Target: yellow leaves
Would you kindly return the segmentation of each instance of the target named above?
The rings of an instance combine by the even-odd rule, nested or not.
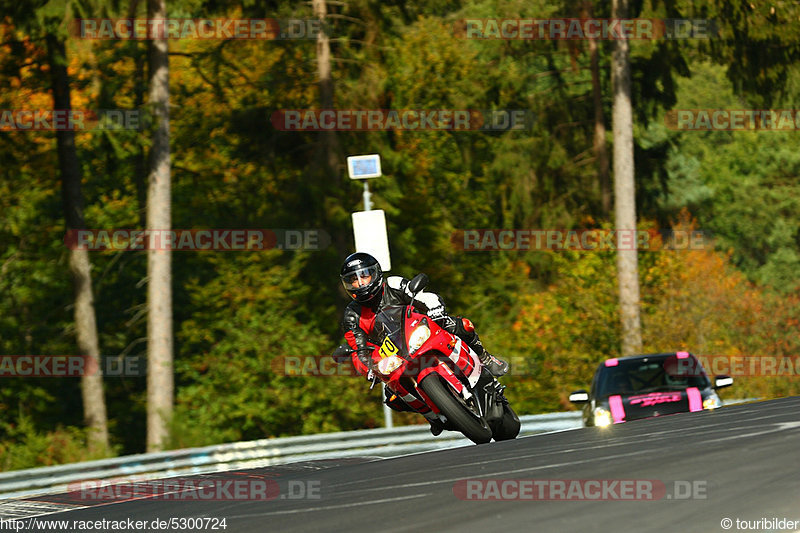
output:
[[[649,303],[643,310],[643,326],[646,345],[653,350],[672,350],[679,346],[697,353],[735,352],[744,342],[751,342],[740,331],[756,320],[760,307],[760,294],[730,264],[728,256],[711,250],[661,252],[645,278],[645,283],[642,290],[644,300]]]
[[[785,331],[797,331],[800,322],[790,309],[800,308],[799,302],[771,301],[765,291],[751,284],[732,265],[728,254],[707,249],[687,251],[665,250],[643,254],[641,281],[644,352],[688,350],[699,354],[743,354],[797,351],[797,341],[787,342]],[[558,280],[545,291],[519,296],[520,309],[507,333],[529,354],[543,354],[545,372],[536,378],[543,386],[541,395],[555,406],[564,387],[588,385],[596,362],[619,353],[619,322],[615,290],[610,292],[616,271],[613,255],[585,253],[558,257]],[[765,394],[787,387],[765,386],[753,382],[752,388]]]

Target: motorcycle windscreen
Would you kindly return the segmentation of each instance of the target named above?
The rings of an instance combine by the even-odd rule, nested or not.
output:
[[[408,355],[408,350],[403,333],[404,315],[405,306],[388,306],[377,314],[375,320],[372,332],[369,335],[369,339],[379,346],[392,345],[397,349],[397,354],[404,357]]]

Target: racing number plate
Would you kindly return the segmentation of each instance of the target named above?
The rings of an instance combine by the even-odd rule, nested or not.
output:
[[[379,350],[380,358],[387,358],[391,356],[395,355],[399,352],[399,348],[393,343],[389,337],[386,337]]]

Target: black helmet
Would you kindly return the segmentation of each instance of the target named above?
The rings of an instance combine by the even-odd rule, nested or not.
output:
[[[350,296],[360,303],[369,303],[375,298],[381,295],[383,286],[383,274],[379,262],[372,255],[365,253],[354,253],[346,258],[342,267],[340,275],[343,286]]]

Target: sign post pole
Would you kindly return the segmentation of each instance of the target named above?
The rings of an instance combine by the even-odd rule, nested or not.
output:
[[[348,172],[351,179],[363,179],[363,195],[364,211],[352,213],[355,247],[357,252],[365,252],[374,256],[379,262],[383,271],[388,272],[391,268],[384,210],[372,210],[371,196],[368,185],[368,179],[382,176],[379,154],[370,154],[370,155],[350,156],[347,159]],[[392,411],[384,402],[383,406],[385,426],[389,429],[393,427]],[[382,389],[385,397],[386,387],[383,383]]]

